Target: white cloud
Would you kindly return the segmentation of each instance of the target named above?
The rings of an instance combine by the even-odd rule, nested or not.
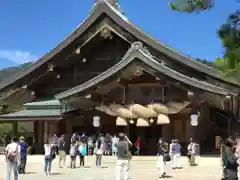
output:
[[[5,59],[11,61],[15,63],[20,64],[33,61],[36,61],[38,57],[30,52],[27,52],[15,50],[0,50],[0,59]]]

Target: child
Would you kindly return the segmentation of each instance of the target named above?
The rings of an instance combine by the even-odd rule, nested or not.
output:
[[[73,140],[70,146],[70,153],[69,151],[70,159],[70,168],[76,168],[76,164],[77,150],[78,146],[75,140]]]
[[[81,142],[79,146],[79,150],[80,162],[80,167],[84,167],[84,157],[86,156],[87,152],[87,147],[85,143],[83,142]]]
[[[140,138],[138,138],[135,143],[136,151],[135,153],[138,157],[140,153],[140,142],[141,144]]]

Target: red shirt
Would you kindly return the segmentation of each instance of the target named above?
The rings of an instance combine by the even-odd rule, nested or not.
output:
[[[136,147],[140,147],[140,140],[136,140],[135,145]]]

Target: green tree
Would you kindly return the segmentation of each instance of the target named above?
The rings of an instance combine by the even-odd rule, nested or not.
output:
[[[221,25],[220,29],[218,30],[218,34],[222,42],[223,47],[225,48],[225,52],[223,58],[224,58],[223,65],[225,67],[225,71],[228,75],[233,76],[234,76],[240,79],[240,11],[237,11],[229,15],[225,24]]]
[[[184,12],[189,13],[202,11],[207,10],[213,7],[213,0],[174,0],[170,2],[170,7],[175,11]]]
[[[210,66],[215,67],[225,72],[229,76],[233,76],[240,80],[240,11],[237,11],[229,15],[226,22],[222,25],[221,25],[219,30],[218,31],[219,38],[221,39],[222,43],[223,46],[225,50],[223,58],[219,59],[218,57],[214,62],[214,64],[209,63],[205,60],[200,60],[197,58],[196,60],[200,61],[205,64]],[[202,11],[211,9],[213,6],[213,0],[174,0],[170,2],[170,4],[171,8],[175,11],[187,13],[190,13]]]
[[[26,62],[28,63],[21,64],[20,67],[22,68],[26,68],[32,65],[34,63],[32,62]]]

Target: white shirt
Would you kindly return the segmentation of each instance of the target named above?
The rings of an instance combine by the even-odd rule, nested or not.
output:
[[[49,156],[51,153],[51,145],[49,144],[44,144],[44,151],[46,156]]]
[[[6,150],[8,153],[9,155],[10,151],[12,153],[16,153],[16,158],[18,158],[19,160],[20,156],[21,149],[20,146],[15,142],[11,142],[13,143],[8,144],[6,148]]]
[[[96,142],[95,146],[96,146],[95,150],[97,155],[98,153],[99,155],[103,154],[104,148],[103,144],[100,145],[100,148],[98,148],[98,143]]]
[[[112,140],[112,144],[114,145],[118,142],[118,138],[117,137],[113,137]]]
[[[196,144],[194,143],[190,143],[188,146],[188,151],[192,154],[196,154]]]

